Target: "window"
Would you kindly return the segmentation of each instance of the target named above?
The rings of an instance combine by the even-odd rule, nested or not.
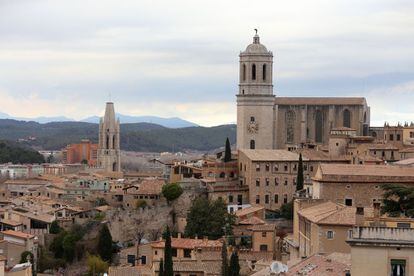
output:
[[[401,135],[399,134],[396,135],[396,140],[399,141],[401,140]]]
[[[260,204],[260,196],[258,195],[256,195],[256,204]]]
[[[288,143],[293,143],[294,141],[294,135],[295,121],[295,117],[296,119],[295,112],[292,110],[290,110],[285,113],[286,137],[287,144]]]
[[[191,258],[191,249],[184,249],[184,257],[187,258]]]
[[[343,113],[343,126],[349,128],[351,127],[351,114],[349,110],[347,109],[345,109]]]
[[[284,171],[288,171],[288,165],[285,164],[284,167]]]
[[[276,204],[278,203],[279,199],[278,198],[278,194],[275,194],[274,196],[274,200]]]
[[[310,166],[310,170],[312,173],[314,169],[313,166]]]
[[[260,187],[260,179],[258,179],[260,178],[256,179],[256,187]]]
[[[266,68],[267,70],[266,65],[267,64],[263,64],[262,69],[262,79],[265,80],[266,80],[266,70],[267,72]]]
[[[267,164],[265,166],[266,171],[270,171],[270,166],[271,165]]]
[[[322,143],[323,141],[323,115],[322,111],[318,110],[317,110],[315,114],[315,142],[318,143]]]
[[[328,230],[326,234],[327,238],[328,239],[333,239],[334,237],[334,232],[330,230],[329,231]]]
[[[278,186],[279,182],[278,184],[279,181],[278,178],[276,178],[274,179],[275,185],[276,186]]]
[[[255,122],[255,117],[251,116],[253,117],[250,117],[250,121],[253,122]]]
[[[348,206],[352,206],[352,201],[354,200],[347,198],[345,200],[345,205]]]
[[[260,164],[256,164],[256,171],[259,172],[260,170]]]
[[[285,186],[288,185],[288,179],[285,179],[284,184]]]
[[[146,263],[146,256],[141,256],[141,263],[142,265],[146,265],[147,261]]]
[[[414,138],[414,132],[410,132],[410,138]]]
[[[269,178],[266,178],[265,180],[266,186],[269,186],[270,182]]]
[[[244,63],[242,67],[243,72],[242,73],[242,78],[244,82],[246,79],[246,66]]]
[[[406,260],[396,259],[391,259],[391,276],[406,276]]]
[[[389,135],[389,140],[392,141],[394,140],[394,135],[392,134]]]
[[[267,251],[268,249],[267,245],[262,244],[261,246],[260,244],[260,251]]]
[[[274,165],[274,171],[277,172],[278,170],[278,165]]]
[[[269,204],[269,195],[265,195],[265,204]]]
[[[267,237],[267,232],[262,232],[262,237]]]
[[[233,203],[233,196],[231,195],[229,195],[228,198],[229,203]]]
[[[255,140],[250,140],[250,149],[255,149]]]
[[[348,231],[348,237],[350,240],[353,236],[353,230],[351,229],[349,230]]]
[[[284,203],[285,205],[288,201],[287,194],[284,194]]]
[[[256,80],[256,66],[254,63],[252,66],[252,80]]]
[[[176,248],[172,248],[172,255],[173,257],[177,257],[177,249]]]

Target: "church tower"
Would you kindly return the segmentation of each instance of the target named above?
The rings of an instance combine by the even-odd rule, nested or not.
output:
[[[104,117],[100,119],[99,130],[99,136],[98,159],[98,166],[102,168],[108,172],[121,172],[120,155],[120,124],[119,120],[120,119],[116,120],[115,115],[114,104],[111,102],[107,102]]]
[[[268,51],[264,45],[260,43],[260,39],[256,29],[256,34],[253,38],[253,43],[247,46],[246,50],[240,53],[240,71],[239,92],[237,96],[237,149],[273,149],[275,133],[274,126],[274,116],[275,97],[273,93],[272,74],[273,56],[272,52]]]

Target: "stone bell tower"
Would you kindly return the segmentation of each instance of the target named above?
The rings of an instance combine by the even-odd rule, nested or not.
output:
[[[260,39],[256,29],[256,34],[253,38],[253,43],[247,46],[246,50],[240,53],[240,71],[239,92],[237,95],[237,149],[273,149],[275,133],[274,126],[274,113],[275,97],[273,93],[272,75],[273,57],[272,52],[268,51],[264,45],[260,43]]]
[[[98,166],[108,172],[121,172],[120,155],[120,124],[119,120],[120,119],[116,120],[115,115],[114,104],[111,102],[107,102],[104,117],[100,119],[99,130],[99,136],[98,159]]]

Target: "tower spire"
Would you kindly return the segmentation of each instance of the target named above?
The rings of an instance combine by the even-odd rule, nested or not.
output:
[[[255,30],[255,35],[253,39],[253,43],[256,44],[260,44],[260,39],[258,35],[258,30],[257,28],[253,29]]]

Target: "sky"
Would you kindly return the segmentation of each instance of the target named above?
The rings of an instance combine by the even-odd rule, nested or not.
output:
[[[386,121],[392,123],[414,121],[414,0],[301,0],[238,1],[158,0],[128,0],[116,1],[94,0],[47,1],[39,0],[0,0],[0,111],[17,117],[62,116],[79,119],[94,115],[102,115],[106,101],[113,100],[117,112],[129,115],[152,115],[164,117],[179,117],[206,126],[236,122],[236,93],[238,89],[238,55],[251,41],[256,27],[262,42],[274,55],[274,91],[277,96],[364,96],[371,107],[371,125],[381,125]]]

